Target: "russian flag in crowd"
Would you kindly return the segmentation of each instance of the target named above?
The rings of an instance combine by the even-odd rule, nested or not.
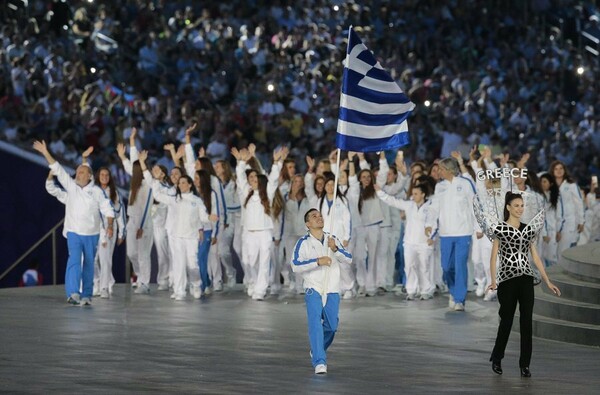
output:
[[[407,145],[410,141],[408,131],[408,125],[406,120],[415,106],[394,80],[382,67],[350,26],[349,38],[343,76],[336,144],[338,148],[348,151],[365,152],[382,151]]]

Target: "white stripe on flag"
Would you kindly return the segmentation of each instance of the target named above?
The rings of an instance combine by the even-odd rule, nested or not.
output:
[[[358,85],[362,87],[377,91],[384,93],[403,93],[403,92],[396,82],[384,81],[365,76],[359,83]]]
[[[344,107],[348,109],[358,111],[369,114],[380,115],[395,115],[404,113],[413,110],[415,106],[413,102],[403,103],[380,104],[367,101],[341,93],[340,107]]]
[[[373,68],[384,70],[378,61],[374,66],[372,66],[357,57],[364,51],[369,51],[364,44],[357,44],[352,50],[350,54],[348,54],[344,62],[344,66],[364,75]]]
[[[372,138],[376,139],[393,137],[391,136],[404,132],[408,132],[408,125],[406,120],[399,125],[371,126],[362,125],[339,120],[338,121],[337,133],[349,136],[363,138]]]

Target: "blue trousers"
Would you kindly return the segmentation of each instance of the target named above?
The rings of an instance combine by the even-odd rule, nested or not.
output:
[[[320,364],[327,364],[326,355],[326,351],[332,343],[338,327],[339,320],[338,316],[339,312],[340,297],[338,293],[329,293],[327,296],[327,301],[325,306],[323,306],[321,294],[311,288],[306,290],[305,299],[307,311],[308,331],[309,339],[312,355],[312,365],[315,367]]]
[[[468,273],[468,268],[467,263],[472,239],[471,236],[459,236],[455,237],[440,237],[441,261],[444,279],[455,302],[464,304],[467,295]]]
[[[395,267],[398,273],[397,277],[398,275],[396,284],[400,284],[405,285],[405,273],[404,269],[405,265],[404,256],[404,249],[403,245],[404,231],[405,226],[402,222],[400,230],[400,237],[398,245],[395,254]]]
[[[198,264],[200,273],[201,283],[201,288],[202,292],[211,285],[211,284],[208,272],[208,256],[211,245],[211,236],[212,232],[212,230],[204,231],[204,237],[203,241],[199,243],[198,254]]]
[[[82,284],[82,291],[81,296],[91,298],[93,291],[94,263],[99,237],[100,235],[84,236],[71,232],[67,232],[67,239],[68,249],[69,255],[65,275],[65,289],[67,297],[80,293],[80,284]],[[83,257],[83,266],[82,263],[82,255]]]

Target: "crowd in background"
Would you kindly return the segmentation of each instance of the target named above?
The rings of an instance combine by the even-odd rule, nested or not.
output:
[[[580,186],[589,185],[589,175],[598,173],[600,142],[600,102],[597,98],[598,60],[548,23],[549,15],[577,13],[584,28],[598,24],[595,7],[584,2],[539,0],[528,1],[454,0],[443,4],[433,1],[372,1],[367,5],[333,0],[196,2],[192,1],[95,1],[31,0],[26,8],[2,7],[0,38],[0,137],[27,147],[32,139],[50,139],[54,155],[74,165],[79,150],[92,144],[97,152],[94,166],[111,165],[119,185],[126,186],[128,177],[117,169],[116,142],[126,141],[134,126],[151,156],[168,164],[169,154],[163,150],[164,143],[181,143],[187,126],[197,121],[200,131],[193,143],[204,145],[211,159],[230,159],[229,147],[256,143],[258,156],[267,164],[273,147],[290,143],[292,157],[323,156],[333,147],[348,26],[353,25],[357,33],[418,106],[409,122],[412,143],[405,152],[408,163],[419,160],[430,161],[458,149],[466,158],[470,147],[479,143],[491,146],[494,154],[509,152],[513,158],[532,152],[528,166],[535,171],[545,170],[554,158],[566,163]]]

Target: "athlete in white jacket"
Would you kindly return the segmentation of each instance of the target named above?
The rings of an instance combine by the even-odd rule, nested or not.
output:
[[[69,254],[65,276],[65,287],[68,303],[88,305],[92,303],[94,260],[98,243],[101,224],[100,214],[105,215],[108,223],[107,236],[110,240],[113,236],[114,211],[109,200],[105,198],[101,190],[92,182],[93,176],[89,166],[79,166],[76,171],[75,179],[71,178],[60,164],[52,157],[44,141],[34,141],[33,148],[44,156],[48,163],[50,168],[56,176],[66,192],[65,201],[65,220],[63,228],[63,234],[67,239]],[[83,287],[80,295],[80,285]]]
[[[248,277],[248,293],[255,300],[264,300],[269,283],[269,267],[271,244],[273,240],[273,220],[271,216],[271,207],[277,186],[282,162],[288,154],[287,148],[275,150],[273,156],[274,161],[269,177],[259,174],[254,170],[250,170],[246,177],[246,164],[254,155],[255,146],[251,144],[248,150],[238,151],[236,147],[232,149],[232,155],[237,159],[236,174],[238,192],[242,206],[242,261]]]
[[[305,299],[307,309],[308,331],[311,350],[312,364],[317,374],[327,373],[327,362],[326,351],[332,343],[338,326],[338,317],[340,298],[340,265],[349,265],[352,260],[351,254],[345,250],[341,242],[335,237],[323,231],[324,225],[323,217],[317,209],[311,209],[305,214],[304,221],[309,230],[296,244],[291,262],[293,271],[302,275],[304,286],[306,290]]]

